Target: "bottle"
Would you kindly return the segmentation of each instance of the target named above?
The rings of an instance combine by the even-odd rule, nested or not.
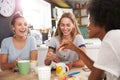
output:
[[[51,33],[49,28],[48,36],[48,40],[52,39],[51,38]]]

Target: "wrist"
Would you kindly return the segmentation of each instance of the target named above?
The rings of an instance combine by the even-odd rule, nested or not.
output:
[[[45,58],[45,63],[46,65],[50,65],[52,61],[51,59],[47,58],[46,60]]]
[[[17,65],[17,61],[14,61],[13,63],[13,67],[16,67]]]

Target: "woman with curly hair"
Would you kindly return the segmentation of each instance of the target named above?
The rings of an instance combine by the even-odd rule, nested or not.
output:
[[[90,0],[88,4],[88,8],[87,9],[89,16],[89,21],[90,21],[88,25],[89,32],[89,36],[90,38],[95,37],[97,37],[102,40],[102,42],[101,47],[96,60],[94,62],[81,50],[75,45],[71,42],[69,42],[67,41],[61,44],[61,48],[63,46],[64,48],[73,50],[74,51],[80,55],[80,57],[84,62],[91,70],[91,73],[88,80],[102,80],[104,77],[104,73],[106,76],[106,80],[120,80],[120,48],[120,28],[120,0]]]

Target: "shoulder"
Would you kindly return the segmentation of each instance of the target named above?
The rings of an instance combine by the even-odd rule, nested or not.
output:
[[[36,39],[32,36],[27,36],[27,39],[31,41],[31,40],[35,40]]]
[[[80,47],[81,46],[85,45],[85,42],[83,36],[80,34],[76,35],[76,36],[73,42],[74,42],[74,44]]]
[[[1,47],[6,46],[6,47],[11,46],[12,43],[13,45],[12,38],[13,37],[6,37],[8,38],[4,38],[1,43]]]
[[[10,42],[12,39],[12,37],[6,37],[8,38],[4,38],[2,42]]]
[[[33,39],[35,37],[31,36],[27,36],[28,39]]]
[[[81,34],[77,34],[75,37],[83,37]]]
[[[55,36],[51,38],[52,42],[54,40],[58,40],[58,36]]]
[[[75,37],[75,39],[83,39],[83,36],[81,34],[77,34]]]
[[[59,40],[57,36],[53,37],[50,39],[50,41],[49,46],[56,47],[58,44],[59,46]]]
[[[119,40],[120,38],[119,33],[120,35],[120,30],[112,30],[108,32],[107,32],[103,40],[104,42],[104,40],[108,40],[112,41],[112,39],[114,43],[115,40]]]
[[[27,36],[27,44],[32,44],[36,43],[36,39],[32,36]]]

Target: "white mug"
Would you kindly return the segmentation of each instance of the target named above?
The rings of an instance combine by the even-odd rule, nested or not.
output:
[[[32,60],[30,63],[30,69],[31,71],[35,71],[35,70],[37,66],[37,60]]]
[[[56,74],[59,75],[62,71],[62,73],[66,73],[69,72],[69,68],[65,63],[61,62],[60,63],[56,63]]]

